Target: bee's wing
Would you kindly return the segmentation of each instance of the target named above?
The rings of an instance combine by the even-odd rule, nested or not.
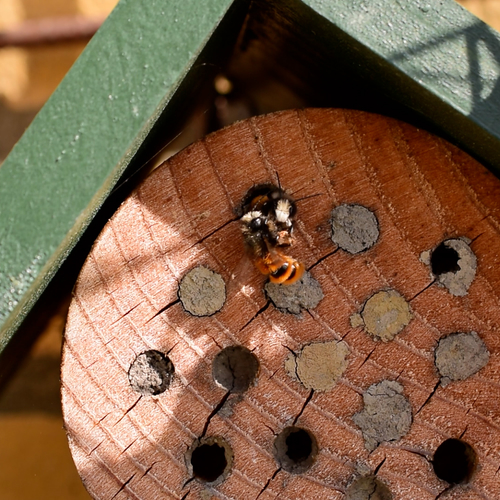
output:
[[[243,254],[241,259],[238,262],[230,274],[229,281],[227,285],[227,294],[229,298],[241,294],[250,297],[256,293],[261,294],[261,292],[257,292],[262,289],[265,279],[264,275],[260,273],[256,266],[248,254]]]

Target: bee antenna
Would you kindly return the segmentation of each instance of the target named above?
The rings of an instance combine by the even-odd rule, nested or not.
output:
[[[295,202],[297,202],[302,201],[307,199],[325,195],[325,193],[316,193],[311,195],[305,196],[301,198],[296,199]]]
[[[279,175],[277,171],[275,171],[275,173],[277,178],[278,186],[280,190],[282,189],[280,181]]]

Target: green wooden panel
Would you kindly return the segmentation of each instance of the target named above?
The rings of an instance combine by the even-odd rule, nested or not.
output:
[[[182,82],[194,65],[200,65],[200,56],[234,0],[211,0],[205,3],[194,0],[122,0],[107,20],[3,164],[0,171],[0,351],[4,349],[14,333],[112,189],[159,117],[172,100]],[[239,2],[244,10],[246,2]]]
[[[433,123],[446,135],[489,166],[496,174],[500,176],[500,34],[452,0],[347,0],[340,2],[330,2],[322,0],[304,0],[314,13],[322,16],[324,23],[315,21],[316,28],[326,34],[334,24],[343,34],[335,38],[342,43],[331,48],[335,51],[342,50],[344,60],[350,60],[353,70],[368,81],[375,82],[379,91],[400,103],[417,111]]]

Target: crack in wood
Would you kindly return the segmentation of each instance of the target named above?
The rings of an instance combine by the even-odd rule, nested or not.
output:
[[[264,422],[261,422],[263,426],[267,427],[271,432],[274,436],[277,436],[277,434],[273,428]]]
[[[479,234],[472,239],[471,240],[469,243],[469,247],[480,237],[486,233],[484,232],[483,232]]]
[[[336,253],[337,253],[340,248],[341,247],[337,247],[336,249],[331,252],[320,258],[313,264],[307,268],[308,273],[309,272],[315,267],[328,258]]]
[[[138,403],[141,400],[142,396],[142,394],[125,412],[121,417],[113,426],[113,427],[119,424],[123,419]]]
[[[279,367],[269,376],[268,380],[271,380],[281,368],[282,367]]]
[[[222,350],[222,347],[216,340],[213,336],[207,333],[207,335],[214,343],[218,348]]]
[[[436,279],[435,279],[428,284],[428,285],[418,292],[410,299],[408,301],[409,303],[419,296],[419,295],[423,293],[436,283]]]
[[[227,400],[231,393],[230,389],[226,393],[221,400],[217,405],[212,411],[208,417],[205,423],[200,439],[204,437],[205,436],[209,426],[211,420],[221,409]]]
[[[441,382],[439,379],[438,381],[433,389],[425,401],[417,411],[415,414],[416,417],[424,407],[430,400],[433,397],[437,390]]]
[[[419,456],[423,458],[428,462],[431,463],[432,461],[426,453],[418,451],[413,449],[405,448],[401,447],[401,449],[403,449],[409,453]]]
[[[91,455],[98,447],[102,445],[104,441],[102,441],[98,443],[93,449],[88,452],[88,455]]]
[[[268,300],[266,304],[260,309],[256,312],[254,316],[240,329],[239,332],[243,331],[251,322],[255,320],[258,316],[266,311],[269,307],[271,303],[271,300]]]
[[[161,314],[171,307],[180,302],[180,300],[178,297],[177,299],[171,302],[158,311],[156,314],[144,323],[145,325],[147,324]]]
[[[255,499],[256,500],[261,496],[268,487],[272,480],[274,480],[277,475],[281,470],[281,467],[279,467],[268,480]]]
[[[136,475],[135,473],[124,483],[123,483],[119,490],[111,497],[111,500],[113,499],[121,493],[127,486],[130,482],[135,476]]]
[[[374,471],[373,475],[377,475],[380,469],[387,459],[387,458],[388,457],[384,456],[383,460],[378,464]]]
[[[443,495],[447,493],[454,485],[449,485],[438,494],[435,498],[435,500],[437,500]]]
[[[130,309],[125,313],[118,319],[111,323],[110,327],[114,326],[116,324],[120,321],[124,319],[126,316],[132,312],[144,302],[145,301],[141,301]]]
[[[190,250],[194,247],[199,244],[201,244],[207,239],[214,235],[217,232],[223,229],[231,223],[239,221],[239,218],[235,218],[229,220],[222,225],[212,231],[208,234],[203,237],[184,250],[183,254],[184,253],[188,252]]]
[[[292,425],[295,425],[300,417],[303,413],[306,407],[311,400],[314,394],[314,389],[311,389],[309,394],[304,403],[299,413],[295,418]]]
[[[135,439],[120,452],[120,455],[124,454],[139,438],[137,438]]]
[[[190,478],[183,484],[182,489],[183,489],[196,478],[194,476]],[[186,496],[188,495],[190,491],[189,490],[186,494]]]
[[[461,434],[460,433],[459,439],[462,439],[466,432],[467,432],[469,425],[468,423]]]
[[[360,370],[369,359],[376,349],[376,346],[375,346],[366,357],[363,361],[361,365],[357,368],[356,372]]]
[[[154,461],[146,470],[141,478],[141,479],[149,473],[152,469],[155,464],[159,462],[158,461]]]
[[[99,424],[108,416],[113,412],[109,412],[107,413],[98,420],[98,424]]]

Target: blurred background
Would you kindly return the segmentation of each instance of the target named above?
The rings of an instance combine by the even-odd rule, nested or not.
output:
[[[16,372],[0,390],[0,500],[89,499],[73,464],[64,433],[59,394],[59,371],[62,337],[69,300],[69,296],[41,332],[26,358],[19,360]],[[116,0],[0,0],[0,165],[79,55],[93,34],[116,4]],[[239,95],[228,80],[218,77],[214,83],[218,96],[214,104],[216,126],[194,120],[187,128],[183,142],[188,143],[212,128],[217,128],[254,113],[249,103],[237,98],[230,100],[225,95]],[[460,0],[462,5],[495,29],[500,30],[500,0]]]

